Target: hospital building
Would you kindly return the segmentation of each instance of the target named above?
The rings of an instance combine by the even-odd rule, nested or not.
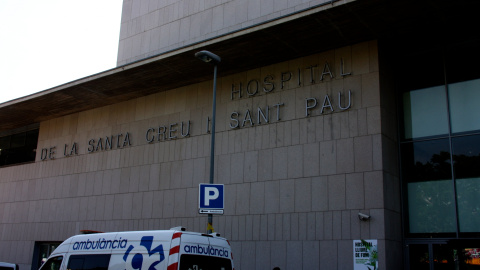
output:
[[[480,66],[479,1],[346,0],[123,0],[117,64],[114,68],[0,104],[0,261],[19,264],[21,270],[36,269],[63,240],[86,231],[110,232],[167,229],[180,225],[191,231],[206,232],[209,227],[229,240],[236,269],[380,269],[397,270],[480,269]],[[222,214],[213,214],[211,226],[199,207],[200,183],[209,183],[213,134],[213,182],[224,186]],[[219,56],[207,64],[194,55],[203,51]],[[215,118],[212,113],[215,89]]]

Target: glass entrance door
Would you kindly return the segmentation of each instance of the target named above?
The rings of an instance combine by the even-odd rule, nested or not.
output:
[[[416,270],[480,270],[480,243],[471,243],[467,242],[459,243],[439,242],[441,241],[429,242],[415,241],[407,245],[406,251],[408,255],[406,264],[407,269]]]

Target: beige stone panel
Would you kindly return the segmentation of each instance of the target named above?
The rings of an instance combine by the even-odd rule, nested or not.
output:
[[[47,139],[48,139],[48,131],[50,123],[49,121],[44,121],[40,123],[39,130],[39,135],[38,139],[39,143]]]
[[[346,186],[345,175],[343,174],[339,174],[341,175],[336,175],[328,176],[328,189],[329,199],[328,203],[329,207],[329,210],[341,210],[345,209],[346,202],[345,197],[345,192]]]
[[[318,116],[323,114],[324,110],[322,107],[325,100],[325,96],[328,92],[328,84],[324,83],[317,83],[319,84],[314,84],[308,87],[310,89],[309,94],[304,94],[300,92],[300,96],[297,105],[298,105],[297,116],[301,118],[308,116]],[[307,110],[307,106],[309,107]]]
[[[292,179],[293,178],[298,178],[303,176],[303,161],[304,163],[303,149],[302,145],[294,145],[289,147],[288,147],[287,151],[288,169],[287,174],[288,172],[288,178]]]
[[[337,154],[336,157],[337,158],[336,163],[337,169],[337,173],[349,173],[354,172],[354,145],[353,140],[354,139],[350,138],[349,139],[345,139],[337,140],[336,143]]]
[[[313,143],[316,141],[317,133],[317,122],[316,117],[312,118],[309,117],[301,120],[302,130],[305,134],[303,143]]]
[[[291,83],[294,87],[295,83],[290,77],[290,80],[286,80],[289,78],[289,73],[290,71],[288,62],[284,62],[273,65],[272,66],[272,75],[274,76],[275,88],[274,92],[282,92],[285,90],[289,89]],[[282,73],[284,74],[283,79],[282,77]],[[282,78],[284,82],[282,84]]]
[[[272,179],[276,180],[279,179],[286,179],[288,170],[287,169],[288,162],[287,147],[280,147],[282,148],[277,148],[273,149],[273,170]]]
[[[326,141],[320,142],[319,150],[320,152],[320,160],[319,164],[320,168],[320,175],[331,175],[337,173],[337,165],[336,161],[337,157],[336,141]]]
[[[355,166],[355,172],[360,172],[371,171],[373,168],[373,151],[372,147],[373,147],[372,136],[364,136],[362,137],[358,137],[354,138],[354,144]]]
[[[243,153],[237,153],[231,155],[230,171],[231,179],[231,183],[240,183],[244,182],[244,175],[245,169],[244,170],[245,163],[244,165],[245,154]]]
[[[156,116],[160,116],[165,114],[165,107],[166,97],[166,93],[167,92],[163,91],[156,94],[152,95],[152,100],[154,100],[154,110],[153,115]]]
[[[367,116],[367,110],[365,109],[358,109],[356,115],[357,115],[357,119],[356,132],[358,132],[355,137],[359,136],[363,136],[368,134],[368,128],[367,130],[368,125]],[[352,124],[352,126],[356,126],[354,125]]]
[[[370,60],[371,62],[369,43],[367,42],[361,42],[363,43],[359,43],[352,45],[352,73],[353,71],[356,75],[365,74],[371,72],[370,67]]]
[[[257,135],[257,128],[248,128],[244,130],[247,133],[241,133],[248,137],[249,138],[243,138],[248,142],[244,149],[246,151],[252,151],[256,149],[257,149],[257,140],[259,140],[258,136]],[[232,130],[231,132],[236,132]]]
[[[268,131],[265,127],[266,126],[259,126],[254,128],[252,127],[246,129],[249,131],[249,135],[253,135],[251,136],[249,136],[249,141],[251,141],[251,145],[253,145],[253,149],[251,150],[259,150],[263,148],[261,147],[265,145],[262,144],[262,140],[265,138],[268,138],[269,129]],[[250,129],[251,131],[253,133],[250,133]]]
[[[297,104],[295,102],[296,98],[295,93],[295,91],[282,91],[281,94],[281,100],[283,101],[284,105],[279,107],[280,111],[281,119],[284,121],[288,121],[294,119],[295,119],[296,111]],[[302,108],[304,107],[303,103],[302,105],[301,104]]]
[[[318,54],[312,55],[288,61],[289,69],[292,73],[292,77],[290,81],[295,82],[290,85],[291,88],[296,88],[308,86],[312,84],[312,78],[315,78],[318,74],[317,68],[311,66],[318,66]]]
[[[379,106],[374,106],[376,107],[371,107],[367,108],[367,126],[368,134],[378,134],[380,133],[382,128],[381,121],[381,110]]]
[[[208,81],[200,83],[197,84],[198,88],[197,108],[200,108],[204,109],[208,108],[210,117],[211,117],[211,112],[213,97],[213,86],[212,81]],[[221,103],[221,99],[218,95],[221,97],[222,90],[220,90],[220,86],[217,85],[217,99],[218,97],[217,103]]]
[[[283,137],[283,145],[286,146],[292,145],[292,121],[286,121],[284,122],[283,131],[283,136],[281,135],[279,135]],[[282,132],[282,130],[278,131],[281,132]]]
[[[193,110],[189,110],[190,115],[187,119],[191,121],[190,126],[190,136],[196,136],[198,135],[206,132],[206,122],[204,126],[204,120],[202,116],[202,110],[200,109],[191,109]]]
[[[273,150],[271,149],[266,149],[258,152],[258,162],[257,177],[258,181],[267,181],[272,180],[273,171],[273,161],[274,163]]]
[[[331,136],[331,138],[336,140],[341,138],[342,130],[342,116],[344,116],[344,114],[340,113],[332,113],[331,116],[331,122],[332,126],[331,131],[332,131]]]
[[[58,119],[52,119],[47,121],[49,122],[48,129],[46,130],[47,134],[47,138],[50,140],[51,140],[55,138],[56,120]]]
[[[306,177],[316,176],[319,174],[320,168],[320,157],[319,144],[317,143],[313,143],[309,144],[304,144],[303,147],[303,155],[304,153],[303,162],[303,175]]]
[[[254,138],[255,142],[255,150],[265,149],[270,148],[275,144],[276,134],[275,129],[272,129],[272,125],[270,124],[268,125],[262,125],[261,128],[257,126],[257,130],[261,130],[260,134]],[[250,142],[248,143],[252,143],[254,142]],[[244,149],[246,148],[245,146]]]
[[[342,107],[346,107],[348,103],[347,104],[348,98],[348,91],[351,91],[351,109],[349,110],[363,108],[364,106],[362,102],[362,76],[360,75],[352,75],[354,76],[349,76],[344,78],[343,80],[342,103]]]
[[[383,163],[384,157],[382,141],[382,134],[372,135],[372,147],[373,147],[372,151],[373,163],[373,170],[383,170],[384,168]]]
[[[287,100],[284,102],[289,104],[285,106],[288,106],[294,102],[295,109],[294,119],[303,118],[307,116],[306,108],[307,106],[307,99],[311,99],[314,95],[314,93],[316,89],[314,87],[306,86],[304,87],[295,89],[295,100]],[[309,112],[310,114],[313,109],[310,109]],[[308,106],[311,106],[311,103],[309,102]]]
[[[236,189],[236,195],[235,197],[237,198],[235,206],[235,214],[238,215],[242,215],[249,214],[250,209],[251,193],[251,183],[245,183],[241,184],[235,185]],[[240,201],[239,198],[243,198]]]
[[[244,182],[257,182],[258,170],[258,151],[251,151],[245,153],[244,166]]]
[[[54,122],[54,127],[55,125],[53,132],[52,130],[53,135],[52,133],[53,138],[58,138],[62,136],[62,133],[64,128],[65,122],[63,117],[58,117],[60,118],[56,118]]]
[[[129,185],[128,192],[134,193],[138,193],[139,189],[140,177],[140,167],[136,166],[130,168]]]
[[[332,140],[334,137],[334,124],[332,118],[332,114],[328,114],[323,116],[322,115],[323,121],[323,140],[327,141],[328,140]]]
[[[98,108],[97,112],[96,110],[95,121],[95,128],[100,129],[110,125],[110,106],[103,106],[105,107]]]
[[[197,109],[198,103],[198,84],[194,84],[185,87],[186,99],[186,105],[185,105],[187,110]],[[217,103],[219,102],[217,99]]]
[[[170,162],[166,163],[168,162],[161,164],[159,179],[159,189],[161,190],[165,190],[170,188],[171,180],[170,182],[171,174],[171,164]]]
[[[243,86],[243,91],[242,95],[244,98],[255,97],[261,96],[265,94],[261,90],[261,85],[256,83],[255,82],[255,81],[259,82],[262,81],[261,78],[261,70],[262,69],[258,68],[256,69],[248,70],[245,75],[245,79],[242,84]]]
[[[131,112],[135,114],[134,120],[136,121],[143,120],[146,118],[146,107],[147,97],[141,97],[135,99],[135,111]]]
[[[371,172],[367,172],[364,174],[365,196],[365,208],[368,209],[379,208],[379,209],[384,207],[384,200],[383,179],[383,175],[382,171],[373,171]]]
[[[122,102],[114,105],[112,105],[116,107],[114,113],[118,114],[117,115],[117,124],[121,124],[130,123],[134,121],[135,113],[134,115],[136,105],[136,101],[137,100],[133,99],[128,101]]]
[[[311,189],[312,197],[312,211],[327,211],[328,209],[328,180],[326,176],[321,176],[323,177],[313,177],[312,180],[312,191]]]
[[[144,119],[149,119],[155,116],[155,107],[159,104],[156,104],[156,95],[154,94],[150,95],[145,97],[144,112]]]
[[[345,77],[354,75],[354,72],[352,70],[352,46],[346,46],[337,49],[336,48],[334,52],[335,54],[335,74],[337,74],[336,78],[345,78]]]
[[[267,132],[265,133],[270,135],[267,137],[263,137],[262,140],[266,144],[264,144],[263,148],[273,148],[277,147],[277,124],[268,124],[270,125],[264,127],[267,129]]]
[[[279,85],[277,81],[279,78],[279,74],[276,74],[275,65],[271,65],[267,66],[264,66],[260,68],[259,80],[260,80],[262,87],[262,89],[266,87],[267,91],[262,91],[268,94],[271,94],[276,93],[280,90]],[[264,83],[268,81],[268,84]],[[273,85],[269,84],[273,82]],[[267,81],[265,78],[268,77]]]
[[[370,66],[369,67],[371,72],[378,72],[379,70],[378,50],[378,41],[376,40],[371,40],[373,41],[368,41],[369,51],[370,56],[370,60],[369,62]]]
[[[221,67],[217,75],[217,104],[228,103],[232,101],[231,97],[232,93],[232,83],[234,79],[233,75],[223,76],[221,72]],[[199,84],[193,85],[197,91],[198,95],[196,101],[197,101],[195,108],[201,108],[202,106],[206,106],[207,97],[210,97],[210,99],[213,99],[213,69],[212,71],[212,82],[211,86],[210,91],[206,88],[201,92],[199,90]],[[201,99],[205,99],[202,103],[198,102]],[[203,93],[203,98],[200,94]]]
[[[312,195],[311,191],[312,187],[312,179],[310,178],[303,178],[295,181],[295,212],[307,212],[311,211],[312,203]]]
[[[362,103],[364,107],[380,106],[380,93],[379,78],[379,74],[378,72],[375,72],[371,73],[362,75]]]

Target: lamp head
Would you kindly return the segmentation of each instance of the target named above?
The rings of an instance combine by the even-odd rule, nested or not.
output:
[[[217,64],[221,62],[221,58],[217,55],[208,51],[205,50],[195,53],[195,57],[203,61],[203,62]]]

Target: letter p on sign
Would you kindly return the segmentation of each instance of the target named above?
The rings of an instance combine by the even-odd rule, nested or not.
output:
[[[218,198],[219,196],[219,191],[217,188],[213,187],[205,187],[205,195],[204,204],[205,206],[209,206],[210,204],[210,200],[214,200]]]
[[[224,209],[224,184],[200,184],[199,189],[199,209]]]

